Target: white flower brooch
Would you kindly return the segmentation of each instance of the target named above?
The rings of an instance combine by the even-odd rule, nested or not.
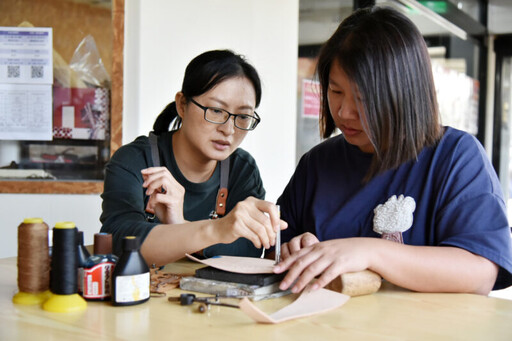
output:
[[[403,243],[402,233],[409,229],[412,225],[413,221],[413,213],[416,207],[415,201],[412,197],[399,195],[398,199],[395,194],[387,200],[385,204],[380,204],[374,209],[373,230],[383,236],[381,238],[397,242]]]

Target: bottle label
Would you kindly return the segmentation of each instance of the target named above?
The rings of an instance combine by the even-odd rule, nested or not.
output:
[[[93,266],[93,267],[84,269],[83,280],[83,297],[87,299],[105,299],[111,297],[111,283],[112,273],[114,269],[115,264],[111,262],[105,262]]]
[[[115,278],[116,292],[114,297],[117,303],[124,303],[135,302],[147,299],[150,295],[150,276],[149,272],[141,274],[126,276],[118,276]]]

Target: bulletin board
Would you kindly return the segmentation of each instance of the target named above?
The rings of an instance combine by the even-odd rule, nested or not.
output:
[[[124,0],[1,0],[0,5],[0,27],[32,26],[37,27],[51,27],[53,32],[53,62],[54,66],[53,101],[53,129],[51,141],[0,141],[0,152],[3,144],[14,145],[19,159],[15,160],[14,168],[25,169],[40,169],[50,175],[46,178],[24,179],[15,177],[11,179],[2,177],[0,181],[0,193],[101,193],[103,188],[103,169],[113,152],[121,145],[123,72],[124,20]],[[102,66],[109,78],[98,85],[93,84],[82,76],[73,78],[77,73],[72,73],[71,77],[60,77],[62,72],[69,72],[68,64],[76,58],[79,47],[84,45],[91,38],[101,60]]]

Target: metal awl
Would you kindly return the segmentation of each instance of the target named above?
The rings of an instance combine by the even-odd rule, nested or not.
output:
[[[276,235],[275,252],[275,265],[276,265],[280,262],[281,258],[281,231],[280,226],[279,228]],[[278,212],[278,216],[280,219],[281,214],[280,213],[280,205],[276,205]]]

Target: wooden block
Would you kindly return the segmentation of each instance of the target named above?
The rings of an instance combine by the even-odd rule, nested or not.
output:
[[[371,294],[378,291],[382,282],[381,276],[371,270],[365,270],[359,272],[345,273],[338,277],[326,286],[326,288],[335,291],[351,296],[357,296]]]

